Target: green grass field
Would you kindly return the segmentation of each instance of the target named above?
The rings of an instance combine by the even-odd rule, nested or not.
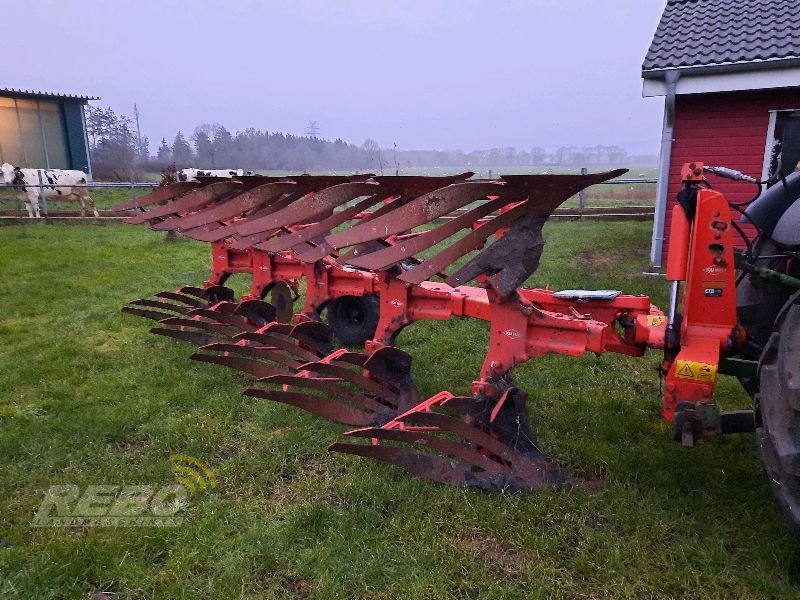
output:
[[[189,361],[190,345],[147,333],[151,323],[119,312],[125,301],[204,280],[211,264],[207,246],[184,240],[167,245],[162,236],[139,227],[32,225],[0,228],[0,495],[0,598],[669,598],[740,598],[797,597],[800,593],[797,543],[774,504],[750,434],[709,441],[688,452],[669,440],[669,428],[659,417],[658,352],[639,359],[608,355],[578,360],[552,356],[516,368],[515,382],[527,391],[532,422],[551,457],[589,485],[565,491],[500,495],[437,486],[389,466],[325,451],[345,429],[283,405],[240,395],[250,378],[233,370]],[[180,526],[33,528],[30,522],[52,485],[165,485],[173,482],[169,456],[184,453],[209,463],[220,486],[191,495]],[[667,284],[646,276],[650,224],[646,222],[548,224],[543,265],[529,283],[539,286],[613,288],[649,294],[663,307]],[[455,320],[414,324],[400,336],[399,345],[414,357],[414,376],[423,397],[444,389],[464,393],[479,370],[487,340],[484,323]],[[748,402],[734,381],[721,383],[717,398],[724,407],[744,406]]]

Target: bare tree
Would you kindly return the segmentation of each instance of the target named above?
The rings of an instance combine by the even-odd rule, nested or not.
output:
[[[545,157],[547,156],[547,152],[542,147],[535,146],[530,149],[530,160],[533,165],[538,165],[543,164]]]
[[[606,148],[606,152],[608,157],[609,164],[618,164],[622,162],[627,154],[627,152],[622,148],[618,146],[611,146]]]
[[[362,145],[362,150],[366,153],[370,168],[377,163],[380,170],[381,176],[383,173],[383,167],[385,163],[380,146],[376,141],[368,137]]]

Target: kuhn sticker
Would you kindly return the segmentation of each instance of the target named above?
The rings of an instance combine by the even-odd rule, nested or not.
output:
[[[393,299],[389,301],[390,306],[391,305],[397,307],[403,306],[403,302],[399,300],[395,299]]]
[[[505,335],[512,338],[518,338],[522,335],[519,331],[510,329],[502,332]]]
[[[727,271],[727,267],[716,265],[710,265],[712,266],[705,267],[702,271],[710,275],[719,275]]]

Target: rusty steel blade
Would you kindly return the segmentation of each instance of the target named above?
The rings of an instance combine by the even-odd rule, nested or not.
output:
[[[205,289],[203,297],[208,303],[216,305],[222,301],[229,302],[233,302],[234,298],[234,290],[223,285],[212,285]]]
[[[522,454],[491,435],[459,419],[455,419],[437,413],[420,411],[403,414],[397,420],[407,424],[438,428],[440,430],[450,432],[471,443],[490,452],[509,465],[510,471],[520,480],[525,482],[525,486],[529,489],[537,489],[560,482],[563,478],[557,468],[542,456],[535,457]]]
[[[216,240],[206,240],[201,238],[205,236],[210,236],[222,229],[226,228],[229,225],[219,222],[214,222],[201,226],[185,230],[181,230],[181,234],[185,237],[200,241],[218,241]]]
[[[370,356],[362,352],[357,352],[343,351],[345,352],[337,353],[336,362],[342,362],[361,367],[363,368]],[[379,351],[383,349],[382,347]]]
[[[257,232],[247,236],[242,236],[238,229],[261,219],[264,219],[271,215],[307,198],[310,192],[304,191],[285,195],[281,197],[267,206],[240,220],[233,223],[226,228],[227,235],[223,237],[231,237],[230,243],[232,248],[241,250],[246,249],[271,237],[277,231],[273,229]],[[216,236],[223,235],[220,231]]]
[[[317,237],[328,233],[338,226],[385,199],[381,194],[376,194],[358,202],[352,206],[337,212],[325,219],[315,224],[310,225],[290,234],[271,239],[256,245],[255,248],[269,252],[278,252],[292,248],[297,252],[303,250],[299,246]],[[308,250],[316,250],[315,254],[328,250],[317,258],[304,262],[315,262],[333,251],[327,244],[323,243],[324,248],[314,247]]]
[[[241,331],[253,331],[258,328],[253,326],[246,318],[233,314],[210,308],[203,308],[201,309],[192,309],[186,314],[191,317],[198,316],[217,321],[224,324],[237,328]]]
[[[253,299],[243,301],[237,305],[234,313],[246,317],[254,323],[266,324],[277,320],[277,312],[274,306],[262,300]]]
[[[532,209],[551,210],[550,206],[556,207],[564,201],[587,187],[613,179],[627,173],[629,169],[617,169],[612,171],[596,173],[575,175],[571,174],[555,175],[502,175],[501,179],[507,182],[516,188],[524,190],[526,194],[532,201]]]
[[[230,224],[217,227],[210,225],[202,226],[181,232],[186,237],[199,241],[210,242],[217,242],[235,235],[235,226]]]
[[[392,194],[395,198],[392,202],[386,203],[371,214],[365,217],[361,222],[366,223],[371,221],[406,204],[415,198],[452,184],[465,181],[475,174],[471,172],[466,172],[457,175],[440,177],[414,176],[382,176],[375,179],[382,181],[387,188],[392,190]]]
[[[181,314],[186,314],[188,311],[193,310],[191,306],[187,305],[181,305],[150,299],[131,300],[128,304],[130,306],[140,306],[172,311]]]
[[[208,306],[207,302],[204,302],[194,297],[177,292],[162,291],[153,295],[156,297],[173,300],[197,308],[204,308]]]
[[[321,216],[327,217],[334,208],[360,197],[365,196],[373,196],[378,190],[379,185],[372,183],[357,182],[339,184],[313,193],[299,202],[291,205],[268,216],[237,226],[237,232],[244,237],[267,230],[305,223],[316,220]]]
[[[321,356],[326,356],[332,353],[334,349],[332,341],[333,337],[332,331],[327,324],[317,321],[305,321],[294,326],[288,336],[297,340],[305,347],[311,350]]]
[[[234,340],[243,340],[252,341],[265,346],[272,347],[287,351],[294,356],[309,361],[317,361],[319,358],[316,354],[297,345],[294,341],[281,336],[272,334],[255,332],[244,332],[234,336]]]
[[[262,378],[277,374],[281,372],[281,370],[266,363],[238,356],[222,355],[216,355],[200,353],[193,353],[189,358],[196,361],[225,366],[243,372],[258,378]]]
[[[255,346],[217,342],[200,347],[201,350],[206,350],[224,352],[237,354],[255,359],[266,360],[280,364],[295,371],[303,362],[293,358],[285,351],[273,347],[261,346]]]
[[[250,388],[245,390],[244,394],[255,397],[287,404],[332,421],[348,425],[361,426],[371,424],[374,418],[373,414],[359,410],[355,408],[346,406],[319,396],[276,390],[268,390],[257,388]]]
[[[461,285],[483,274],[487,275],[491,287],[503,298],[513,295],[538,268],[540,260],[545,244],[542,229],[549,215],[530,213],[516,221],[500,239],[474,257],[457,271],[445,279],[446,283],[454,287]]]
[[[198,297],[196,298],[206,299],[206,289],[194,286],[182,286],[177,292],[188,295]]]
[[[467,180],[474,176],[475,172],[464,172],[459,174],[448,176],[425,176],[409,175],[398,176],[400,175],[376,176],[372,179],[380,183],[382,189],[387,191],[391,190],[392,195],[397,195],[408,198],[417,197],[458,182]]]
[[[588,175],[508,176],[508,181],[516,188],[525,188],[529,197],[527,205],[530,212],[514,222],[504,235],[445,280],[449,285],[458,286],[482,274],[488,275],[490,286],[504,298],[511,296],[537,270],[545,242],[541,232],[545,223],[556,208],[568,198],[589,185],[601,182],[627,171],[623,169],[604,173]]]
[[[333,247],[326,241],[318,242],[316,247],[308,248],[299,245],[316,236],[326,234],[345,222],[379,202],[384,202],[392,198],[399,197],[410,199],[418,195],[424,194],[457,181],[471,177],[474,173],[469,172],[451,177],[426,177],[408,176],[409,180],[398,183],[390,181],[386,183],[387,189],[375,196],[337,213],[322,222],[303,229],[288,237],[287,241],[282,243],[283,237],[267,241],[256,247],[269,251],[279,251],[290,247],[295,251],[297,258],[306,263],[313,263],[324,258],[334,252]],[[387,212],[392,204],[384,204],[361,222],[367,222]],[[376,178],[379,180],[396,179],[392,176]],[[296,241],[295,246],[288,246]],[[406,176],[398,176],[402,179]]]
[[[453,486],[469,486],[474,474],[469,469],[457,460],[429,454],[423,454],[407,448],[396,446],[336,442],[329,446],[328,451],[357,455],[393,465],[402,468],[419,477],[426,478],[438,483]]]
[[[231,335],[232,330],[237,330],[229,325],[216,322],[211,322],[204,320],[170,316],[158,322],[164,325],[171,325],[181,327],[187,327],[195,329],[199,329],[227,336]]]
[[[399,276],[400,280],[410,283],[418,284],[431,278],[444,270],[450,265],[461,257],[471,252],[481,243],[500,229],[509,226],[528,212],[527,203],[530,201],[525,201],[470,232],[431,258],[426,260]]]
[[[398,348],[390,346],[383,346],[367,356],[364,362],[353,362],[352,364],[361,365],[373,375],[384,381],[399,385],[405,385],[405,379],[410,376],[412,358],[409,354]],[[365,354],[348,352],[339,356],[341,361],[357,361]]]
[[[339,264],[346,264],[346,257],[336,256],[336,250],[333,249],[328,242],[324,240],[318,241],[315,240],[316,247],[305,249],[295,254],[302,262],[309,263],[313,263],[326,257],[332,253]],[[376,240],[363,245],[364,246],[370,246],[374,248],[381,248],[386,247],[390,244],[383,240]],[[358,245],[357,248],[361,248],[362,245]]]
[[[367,222],[361,223],[348,230],[327,236],[326,241],[335,249],[341,248],[378,239],[383,239],[391,235],[407,231],[447,214],[472,202],[488,196],[501,196],[505,184],[478,182],[465,182],[451,185],[415,198],[403,206],[401,210],[389,212]]]
[[[216,314],[237,315],[236,310],[240,304],[236,302],[224,300],[225,301],[219,301],[214,304],[209,308]]]
[[[149,224],[149,228],[154,231],[176,231],[177,229],[180,218],[179,216],[170,216],[163,220],[157,221],[159,220],[153,221]]]
[[[243,250],[269,239],[276,233],[275,229],[263,231],[246,236],[240,236],[236,227],[245,226],[285,208],[303,199],[310,194],[332,186],[353,181],[362,181],[368,178],[367,176],[344,177],[340,176],[301,176],[291,178],[297,184],[297,192],[283,197],[277,201],[230,226],[230,231],[216,233],[217,236],[223,236],[209,241],[217,241],[224,238],[234,236],[231,244],[234,249]]]
[[[426,411],[414,411],[400,416],[397,420],[409,425],[414,425],[428,427],[433,427],[456,434],[467,441],[491,452],[506,462],[511,462],[516,458],[517,453],[499,440],[460,419],[455,419],[442,414]]]
[[[436,436],[424,431],[416,431],[411,429],[383,428],[373,428],[352,431],[345,434],[350,436],[374,439],[396,441],[410,444],[411,446],[427,448],[451,455],[464,462],[487,471],[500,472],[507,470],[507,467],[491,459],[472,448],[445,438]]]
[[[283,339],[287,339],[292,330],[295,325],[284,323],[274,322],[266,325],[258,331],[258,333],[275,335],[282,336]]]
[[[364,375],[346,367],[330,363],[320,362],[312,362],[301,365],[300,369],[334,377],[347,381],[366,391],[382,397],[387,395],[391,396],[392,392],[388,387],[381,383]]]
[[[219,200],[243,188],[242,184],[237,181],[226,180],[201,187],[188,192],[176,200],[163,206],[159,206],[126,219],[125,223],[136,224],[143,223],[154,219],[167,217],[184,212],[196,210],[208,204]]]
[[[246,191],[220,204],[190,215],[182,217],[178,225],[178,230],[183,231],[202,226],[219,221],[225,221],[244,214],[276,200],[286,193],[290,193],[296,186],[293,182],[284,181],[264,184]]]
[[[281,232],[281,230],[268,230],[270,231],[265,231],[245,237],[239,237],[238,234],[233,237],[229,240],[230,247],[236,250],[247,250],[255,245],[271,238]]]
[[[149,319],[156,321],[160,321],[165,318],[172,316],[171,314],[153,310],[141,309],[130,306],[126,306],[122,308],[122,312],[125,313]]]
[[[447,278],[445,282],[454,287],[462,285],[481,273],[493,274],[503,271],[493,287],[504,297],[510,294],[532,274],[538,265],[538,256],[532,254],[541,239],[540,233],[542,225],[557,207],[571,196],[587,186],[604,181],[622,174],[626,170],[616,170],[610,172],[588,175],[525,175],[504,177],[515,194],[529,199],[471,232],[435,256],[401,275],[399,279],[411,283],[421,283],[442,271],[460,257],[471,252],[475,247],[501,228],[517,226],[518,234],[507,238],[508,234],[485,249],[457,273]]]
[[[386,406],[369,396],[356,392],[336,383],[342,381],[337,378],[316,378],[299,375],[278,374],[270,377],[266,377],[261,381],[268,384],[286,385],[319,391],[327,394],[331,397],[340,398],[352,403],[363,409],[375,411],[385,410]]]
[[[346,259],[347,264],[367,269],[378,270],[384,269],[429,248],[453,235],[462,229],[469,227],[477,220],[498,210],[508,203],[508,199],[500,198],[487,202],[439,227],[409,239],[397,242],[393,246],[367,254],[361,252],[361,248],[355,248]]]
[[[200,346],[206,345],[217,339],[212,336],[198,331],[191,331],[183,329],[163,328],[155,327],[150,329],[150,333],[178,339],[183,341],[187,341],[195,345]]]
[[[314,191],[344,183],[365,181],[374,177],[374,174],[361,174],[359,175],[293,175],[290,179],[298,184],[303,189],[303,193]]]
[[[153,189],[153,191],[146,195],[123,203],[112,206],[109,210],[116,211],[122,211],[134,209],[161,203],[180,196],[200,186],[200,182],[180,182],[164,186],[160,186]]]

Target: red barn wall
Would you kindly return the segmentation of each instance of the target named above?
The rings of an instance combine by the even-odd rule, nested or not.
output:
[[[679,95],[676,99],[676,113],[669,179],[667,212],[665,224],[664,254],[661,264],[666,264],[672,208],[676,205],[676,197],[681,185],[680,169],[685,162],[700,161],[708,165],[731,167],[761,179],[770,110],[800,109],[800,88],[717,93],[690,95]],[[756,191],[753,185],[740,182],[733,182],[708,175],[709,181],[714,188],[725,194],[728,200],[740,202],[751,199]],[[745,246],[739,237],[735,235],[738,247]],[[753,230],[749,227],[744,228],[752,238]]]

